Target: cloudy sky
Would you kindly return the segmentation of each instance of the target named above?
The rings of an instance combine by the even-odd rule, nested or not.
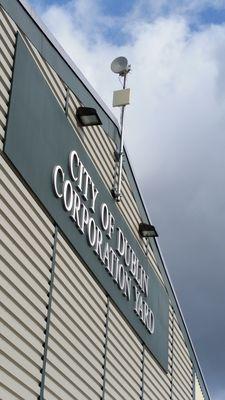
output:
[[[30,0],[47,25],[109,107],[112,102],[112,91],[121,87],[118,77],[112,74],[109,65],[115,57],[125,55],[133,67],[128,80],[132,92],[132,104],[127,108],[125,118],[125,140],[151,219],[160,234],[159,243],[177,294],[213,400],[225,400],[225,189],[225,0],[39,0]]]

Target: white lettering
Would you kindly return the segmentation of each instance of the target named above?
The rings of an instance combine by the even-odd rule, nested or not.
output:
[[[65,208],[67,211],[71,211],[73,204],[73,190],[71,182],[68,180],[66,180],[63,185],[63,204]]]
[[[58,198],[61,198],[63,196],[63,192],[59,193],[57,184],[57,180],[59,176],[60,173],[61,177],[62,183],[64,182],[64,173],[62,168],[59,165],[54,167],[52,177],[53,181],[53,185],[55,193]]]
[[[95,243],[96,239],[96,226],[95,222],[93,218],[90,218],[88,225],[88,242],[91,247],[93,247]]]
[[[75,176],[74,169],[74,164],[77,168],[79,165],[79,158],[76,151],[71,151],[69,157],[69,168],[70,174],[73,180],[76,182],[78,178],[79,177]]]

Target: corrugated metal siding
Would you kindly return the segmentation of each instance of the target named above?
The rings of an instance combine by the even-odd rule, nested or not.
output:
[[[204,398],[199,382],[197,377],[195,373],[195,400],[204,400]]]
[[[172,399],[177,400],[189,400],[193,399],[194,384],[193,379],[193,367],[182,332],[178,324],[177,318],[174,312],[170,306],[170,320],[169,324],[170,328],[169,343],[169,359],[171,360],[170,364],[171,380],[172,380],[171,393]]]
[[[12,20],[6,14],[0,6],[0,150],[2,150],[5,133],[6,121],[8,111],[9,97],[11,86],[12,73],[14,57],[15,50],[16,36],[16,26]]]
[[[43,352],[42,344],[44,335],[48,286],[48,281],[50,277],[49,269],[51,265],[53,226],[10,168],[2,158],[0,158],[0,226],[1,234],[0,241],[1,301],[2,301],[0,338],[1,342],[1,379],[3,383],[4,393],[3,399],[37,399],[39,392],[40,370],[42,363],[41,357]]]
[[[147,399],[156,400],[165,400],[170,399],[171,390],[171,386],[170,373],[166,374],[160,367],[152,356],[149,351],[146,350],[144,360],[144,397],[143,395],[144,400],[149,400]]]
[[[109,308],[108,331],[108,336],[106,356],[105,385],[105,400],[114,399],[120,399],[122,400],[131,399],[135,400],[141,396],[142,360],[142,345],[130,328],[120,315],[111,302]]]
[[[103,381],[102,379],[104,359],[104,352],[106,313],[107,299],[105,295],[68,245],[60,235],[56,247],[56,258],[51,320],[50,327],[49,345],[47,358],[46,381],[46,397],[48,400],[53,399],[90,399],[92,400],[101,398]]]

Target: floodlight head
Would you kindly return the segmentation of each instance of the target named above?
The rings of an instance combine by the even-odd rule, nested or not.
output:
[[[82,126],[86,126],[101,125],[102,123],[98,115],[96,110],[94,108],[84,107],[78,107],[76,114],[76,117],[79,122]]]
[[[113,60],[111,64],[111,68],[112,72],[116,73],[123,76],[123,75],[127,74],[130,70],[130,66],[128,64],[128,60],[124,57],[120,56]]]
[[[146,237],[144,238],[153,237],[158,237],[157,231],[156,230],[154,226],[150,224],[144,223],[140,223],[139,226],[139,233],[141,237]]]

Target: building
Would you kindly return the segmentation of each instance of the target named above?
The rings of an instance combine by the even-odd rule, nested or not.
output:
[[[22,400],[43,399],[50,400],[93,399],[210,400],[209,395],[182,315],[155,238],[145,239],[139,235],[140,222],[150,223],[126,153],[123,174],[123,198],[117,203],[111,193],[117,173],[118,162],[115,155],[119,142],[119,130],[117,122],[99,97],[24,0],[0,0],[0,195],[1,199],[0,216],[1,233],[0,237],[1,293],[1,356],[0,399],[5,400],[18,399]],[[76,111],[80,106],[95,107],[103,125],[83,127],[77,122]]]

